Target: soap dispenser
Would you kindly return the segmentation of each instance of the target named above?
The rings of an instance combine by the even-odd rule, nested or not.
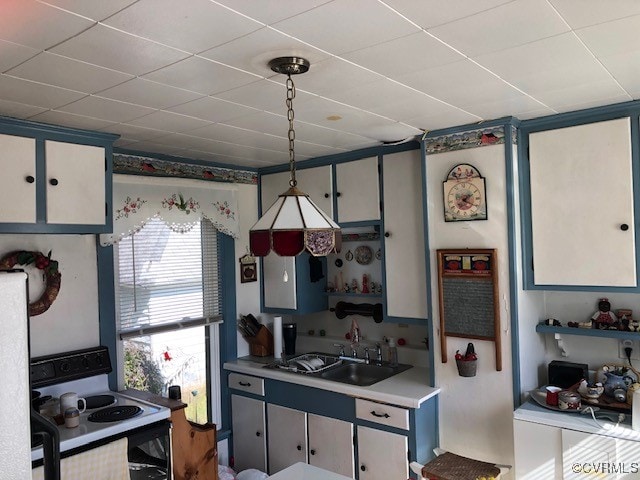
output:
[[[394,338],[389,338],[388,341],[388,361],[391,367],[392,366],[397,366],[398,362],[398,356],[396,344]]]

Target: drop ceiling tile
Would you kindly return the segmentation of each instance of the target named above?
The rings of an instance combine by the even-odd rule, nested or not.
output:
[[[509,3],[514,0],[459,0],[447,2],[440,0],[420,0],[418,3],[414,0],[384,0],[384,2],[425,29],[447,23],[473,15],[477,13],[485,12],[503,4]]]
[[[178,61],[189,55],[185,53],[99,24],[51,49],[55,53],[104,67],[134,75],[141,75]]]
[[[221,122],[226,122],[232,119],[254,114],[259,110],[212,97],[202,97],[202,98],[170,108],[167,110],[216,123]]]
[[[569,28],[563,20],[545,0],[516,0],[485,12],[430,29],[429,32],[460,51],[464,54],[472,57],[501,50],[567,32]]]
[[[141,37],[192,53],[198,53],[247,34],[262,27],[260,23],[235,13],[209,0],[190,0],[187,4],[173,0],[141,0],[106,20],[105,24]]]
[[[274,28],[323,50],[337,55],[381,43],[413,33],[419,29],[379,2],[372,2],[368,0],[351,0],[347,2],[337,1],[328,3],[275,24]]]
[[[59,108],[61,110],[66,112],[98,118],[118,123],[127,122],[139,117],[152,113],[154,110],[146,107],[95,96],[87,96],[87,97]]]
[[[535,77],[541,72],[558,70],[569,66],[573,68],[590,69],[599,65],[597,61],[580,40],[572,33],[567,33],[516,47],[475,57],[474,60],[508,81],[531,78],[535,81]]]
[[[202,161],[214,163],[218,165],[232,167],[237,166],[249,169],[255,169],[272,165],[275,163],[271,162],[250,158],[236,157],[219,154],[215,154],[210,152],[203,152],[196,150],[186,150],[184,153],[187,157]]]
[[[519,113],[517,117],[521,120],[537,118],[554,114],[556,112],[550,109],[544,108],[542,109],[538,109],[526,112]]]
[[[203,58],[191,57],[143,76],[144,78],[168,85],[186,89],[206,95],[211,95],[243,85],[258,81],[259,77],[225,66]]]
[[[344,90],[356,88],[383,79],[381,75],[374,73],[336,57],[333,57],[311,66],[307,73],[294,79],[296,89],[321,95],[334,93],[338,90]],[[278,78],[286,79],[283,75]],[[286,98],[286,91],[282,98]]]
[[[135,78],[124,83],[100,92],[100,96],[103,97],[144,106],[152,108],[163,109],[201,98],[203,95],[140,78]]]
[[[130,121],[128,123],[142,127],[181,133],[194,129],[200,128],[211,123],[207,121],[167,111],[156,111],[150,114]]]
[[[563,106],[557,108],[557,111],[561,113],[566,112],[572,112],[580,110],[585,109],[602,106],[613,105],[613,104],[626,102],[630,100],[630,97],[627,95],[619,95],[614,97],[604,97],[598,98],[597,96],[585,102],[581,102],[573,104],[567,104]]]
[[[0,40],[0,72],[2,73],[38,54],[38,50],[32,48],[6,41]]]
[[[176,147],[188,149],[195,149],[203,151],[207,151],[214,147],[216,143],[212,140],[185,134],[177,133],[172,133],[153,139],[153,142],[158,144],[169,145]]]
[[[342,55],[342,57],[348,60],[391,78],[432,67],[463,60],[464,57],[425,32],[419,32],[403,37]]]
[[[1,4],[2,14],[0,18],[0,39],[9,41],[41,50],[47,49],[66,39],[74,36],[91,26],[94,22],[33,0],[2,0]]]
[[[294,16],[312,9],[320,5],[327,3],[332,0],[262,0],[258,2],[254,0],[218,0],[218,3],[222,4],[235,11],[268,25],[281,20]]]
[[[87,93],[95,93],[134,78],[130,75],[100,67],[47,52],[43,52],[7,72],[9,75],[51,85]]]
[[[138,0],[110,0],[107,2],[100,1],[96,2],[89,2],[86,0],[41,0],[41,3],[49,4],[91,19],[95,21],[100,21],[108,17],[130,5]]]
[[[398,81],[452,105],[462,108],[467,104],[477,103],[477,98],[493,98],[497,101],[521,95],[517,90],[479,66],[469,60],[463,61],[417,72],[400,77]]]
[[[287,131],[283,129],[281,136],[270,135],[259,132],[243,129],[221,124],[211,124],[202,128],[194,129],[187,132],[189,135],[221,141],[239,145],[243,145],[260,149],[267,149],[280,152],[288,152],[288,141],[286,135]]]
[[[640,49],[638,32],[640,29],[640,15],[634,16],[597,25],[580,29],[576,33],[596,57],[600,58],[638,50]]]
[[[616,82],[610,81],[592,82],[584,82],[578,85],[574,85],[563,88],[538,92],[535,97],[548,107],[558,111],[568,111],[567,107],[576,106],[582,106],[579,108],[587,108],[587,106],[597,106],[609,103],[616,103],[631,100],[631,98]]]
[[[521,112],[525,112],[545,108],[544,104],[529,96],[522,95],[501,101],[493,101],[490,99],[479,99],[479,103],[473,104],[465,105],[465,110],[485,120],[499,118],[505,116],[517,116]]]
[[[287,136],[288,122],[286,116],[263,111],[258,111],[252,114],[228,120],[224,122],[227,125],[272,135],[283,136]],[[296,137],[298,137],[297,132],[301,122],[295,121]]]
[[[334,122],[334,128],[328,128],[301,122],[296,122],[295,126],[296,134],[296,138],[307,142],[320,144],[337,148],[345,148],[354,149],[363,145],[370,143],[371,139],[364,136],[353,134],[340,130],[340,120]]]
[[[153,129],[146,128],[124,123],[114,124],[102,129],[104,132],[117,134],[124,138],[134,141],[150,140],[159,137],[166,136],[169,132]]]
[[[85,96],[85,94],[52,86],[37,83],[4,75],[0,75],[0,99],[2,99],[48,109],[54,109],[75,101]]]
[[[577,29],[592,25],[599,24],[626,17],[640,14],[640,3],[636,0],[616,0],[614,4],[597,0],[549,0],[550,2],[573,29]]]
[[[126,145],[126,149],[129,151],[137,152],[142,155],[149,153],[158,153],[168,155],[180,156],[180,153],[184,152],[185,148],[174,147],[162,144],[155,143],[152,141],[141,141],[132,143]]]
[[[632,52],[627,52],[603,58],[601,60],[603,64],[610,73],[621,86],[635,99],[640,98],[640,50]]]
[[[215,95],[218,98],[262,110],[286,112],[286,88],[284,84],[265,79],[230,90]],[[295,99],[297,104],[298,92]],[[304,94],[300,93],[301,97]]]
[[[107,121],[80,115],[59,111],[50,110],[32,117],[31,116],[30,120],[56,125],[87,130],[98,130],[114,124],[114,122]]]
[[[347,149],[328,146],[300,141],[296,141],[295,146],[295,151],[296,159],[299,159],[307,157],[312,158],[347,152]],[[283,162],[287,159],[283,155]]]
[[[425,111],[421,114],[404,122],[405,123],[424,131],[429,131],[460,125],[477,122],[479,119],[477,116],[467,113],[461,110],[452,109],[447,112],[435,115],[429,111]]]
[[[23,119],[29,118],[33,116],[43,112],[47,110],[46,108],[34,106],[16,102],[5,100],[0,99],[0,110],[3,116],[18,118]]]
[[[308,60],[312,65],[329,57],[329,54],[268,27],[264,27],[259,30],[199,54],[200,56],[256,74],[267,78],[276,75],[268,66],[268,62],[274,58],[285,56],[299,56]]]

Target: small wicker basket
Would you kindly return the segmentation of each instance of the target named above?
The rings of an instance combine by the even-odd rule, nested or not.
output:
[[[456,362],[459,375],[463,377],[472,377],[476,376],[477,366],[477,360],[464,360],[456,359]]]

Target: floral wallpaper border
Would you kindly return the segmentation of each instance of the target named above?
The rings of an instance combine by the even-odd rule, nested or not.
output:
[[[258,176],[256,172],[241,170],[235,170],[226,168],[182,163],[132,155],[113,153],[113,172],[119,174],[131,174],[168,177],[176,177],[218,182],[246,184],[252,184],[257,185],[258,181]]]
[[[494,127],[481,128],[473,130],[434,137],[428,137],[425,139],[426,153],[431,154],[441,153],[465,149],[481,147],[506,143],[505,142],[504,126],[496,126]]]

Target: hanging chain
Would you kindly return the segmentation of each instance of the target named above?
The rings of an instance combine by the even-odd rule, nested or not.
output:
[[[288,74],[286,83],[287,91],[287,97],[286,101],[287,109],[287,116],[289,123],[288,137],[289,145],[290,176],[290,181],[289,183],[291,187],[296,187],[297,183],[295,175],[295,157],[294,148],[295,132],[293,124],[294,117],[293,100],[295,97],[295,86],[290,74]]]

